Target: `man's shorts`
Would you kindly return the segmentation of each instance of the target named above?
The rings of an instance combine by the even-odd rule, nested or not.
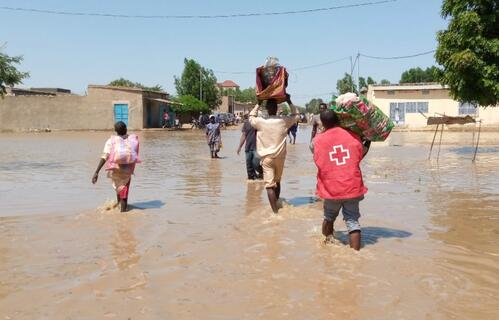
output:
[[[282,175],[284,167],[285,160],[285,156],[283,157],[272,158],[270,157],[265,157],[261,160],[261,164],[263,169],[264,180],[265,184],[265,188],[272,188],[276,187],[276,184],[280,182]]]
[[[350,199],[324,199],[324,219],[330,221],[334,222],[338,215],[341,208],[342,208],[343,219],[349,232],[360,231],[361,229],[358,219],[360,218],[359,202],[364,199],[364,195],[356,198]]]

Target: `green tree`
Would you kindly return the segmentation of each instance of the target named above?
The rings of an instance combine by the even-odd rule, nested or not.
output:
[[[367,83],[365,78],[363,77],[359,77],[359,90],[364,87],[368,88],[367,87]]]
[[[210,111],[209,107],[203,102],[191,95],[187,95],[183,96],[179,96],[171,99],[181,104],[179,105],[173,105],[172,108],[175,113],[182,114],[199,114],[200,112],[207,113]]]
[[[219,91],[216,86],[217,80],[212,70],[204,68],[194,60],[185,58],[184,61],[184,69],[180,77],[174,77],[174,80],[177,93],[180,96],[189,95],[200,98],[211,109],[212,109],[220,105],[221,101]]]
[[[412,83],[433,82],[439,82],[440,72],[438,68],[434,66],[426,68],[425,71],[419,67],[410,69],[402,73],[399,83]]]
[[[281,110],[284,116],[285,115],[289,115],[291,112],[289,106],[286,104],[282,104],[281,106]]]
[[[30,76],[28,72],[22,72],[18,71],[15,65],[20,64],[23,59],[23,56],[10,56],[0,51],[0,96],[3,97],[6,92],[6,87],[8,86],[10,87],[22,83],[22,80]]]
[[[324,102],[322,99],[318,98],[313,98],[307,103],[306,104],[305,109],[307,112],[317,114],[319,111],[319,105]]]
[[[369,75],[367,79],[367,84],[370,85],[375,85],[376,83],[376,82],[373,78],[372,79]]]
[[[341,80],[340,78],[337,82],[336,88],[340,95],[348,92],[357,92],[356,86],[355,85],[352,80],[352,78],[349,73],[345,73],[345,75]]]
[[[123,87],[134,88],[138,88],[149,91],[154,91],[159,92],[163,91],[163,87],[158,84],[152,87],[148,87],[138,82],[133,82],[127,79],[123,78],[119,78],[110,82],[108,85],[110,86]]]
[[[390,81],[386,79],[382,79],[380,82],[381,85],[390,85],[391,83]]]
[[[449,85],[451,93],[456,100],[475,103],[484,106],[497,106],[499,98],[499,7],[497,0],[444,0],[441,12],[443,17],[449,19],[449,23],[447,29],[437,33],[438,46],[435,57],[437,62],[444,67],[440,83]]]
[[[234,96],[235,100],[239,102],[246,103],[257,103],[255,88],[251,87],[249,87],[249,88],[241,90],[239,88],[235,89],[222,89],[220,93],[224,96]]]

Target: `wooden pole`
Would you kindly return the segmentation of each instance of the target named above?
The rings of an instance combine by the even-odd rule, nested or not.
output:
[[[441,124],[437,124],[437,125],[434,135],[430,149],[428,159],[428,161],[431,157],[431,155],[435,140],[437,132],[438,132],[438,129],[440,125]]]
[[[439,160],[439,156],[441,147],[442,137],[443,133],[444,125],[442,124],[440,132],[439,143],[438,151],[437,156],[437,161]]]
[[[478,132],[477,141],[472,162],[475,162],[476,158],[477,151],[478,149],[480,136],[481,128],[481,120],[479,120],[479,125]]]

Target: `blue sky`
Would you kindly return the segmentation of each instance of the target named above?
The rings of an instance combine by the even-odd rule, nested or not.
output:
[[[215,72],[219,82],[231,78],[243,88],[255,85],[254,69],[270,55],[279,57],[281,64],[291,69],[322,63],[361,53],[374,56],[399,56],[428,51],[436,48],[436,32],[445,28],[448,23],[439,16],[441,1],[429,0],[399,0],[390,3],[316,13],[278,16],[243,17],[226,19],[168,20],[128,19],[40,14],[0,10],[0,44],[7,42],[4,51],[11,55],[24,55],[24,61],[19,69],[31,72],[31,77],[24,82],[25,87],[67,87],[77,93],[84,93],[88,84],[105,84],[114,79],[122,77],[149,85],[161,84],[169,93],[175,94],[173,77],[182,73],[184,57],[194,58],[204,66],[217,71],[239,71],[250,72],[245,74],[228,74]],[[260,12],[300,10],[376,1],[370,0],[247,1],[227,0],[208,1],[182,0],[163,1],[155,0],[130,1],[126,0],[88,0],[82,1],[46,0],[0,0],[1,6],[67,11],[97,12],[141,15],[230,14]],[[335,89],[337,80],[350,70],[350,62],[345,60],[331,65],[291,72],[289,90],[295,103],[302,104],[314,97],[327,98]],[[360,57],[360,75],[398,82],[401,73],[411,67],[427,67],[434,64],[434,56],[430,55],[400,60],[374,60]]]

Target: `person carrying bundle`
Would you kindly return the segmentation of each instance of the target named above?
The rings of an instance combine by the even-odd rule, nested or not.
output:
[[[294,105],[290,105],[291,113],[294,116],[277,116],[278,105],[276,100],[271,99],[266,101],[266,108],[270,117],[265,119],[257,116],[260,108],[259,104],[255,105],[249,115],[249,121],[252,127],[257,130],[257,153],[261,160],[265,185],[270,205],[274,213],[278,213],[278,208],[277,201],[279,198],[281,190],[281,179],[284,167],[286,152],[287,133],[289,128],[297,122],[296,109]]]
[[[128,196],[130,187],[131,177],[134,172],[136,163],[140,163],[139,156],[139,143],[137,135],[133,134],[128,135],[126,124],[120,121],[115,124],[114,128],[117,134],[112,136],[106,141],[100,161],[92,179],[93,184],[97,183],[99,171],[107,163],[106,167],[107,175],[112,181],[113,186],[117,194],[117,207],[119,204],[121,213],[127,211],[128,207]]]
[[[322,232],[328,242],[333,241],[334,223],[341,209],[343,217],[348,230],[350,247],[356,250],[360,250],[361,242],[361,230],[359,222],[360,215],[359,204],[367,190],[363,183],[362,174],[360,167],[360,163],[369,150],[369,145],[363,144],[361,138],[354,132],[341,128],[339,118],[333,110],[325,110],[320,115],[325,131],[314,138],[313,145],[314,161],[318,169],[317,178],[317,195],[324,200],[324,219],[322,225]]]

